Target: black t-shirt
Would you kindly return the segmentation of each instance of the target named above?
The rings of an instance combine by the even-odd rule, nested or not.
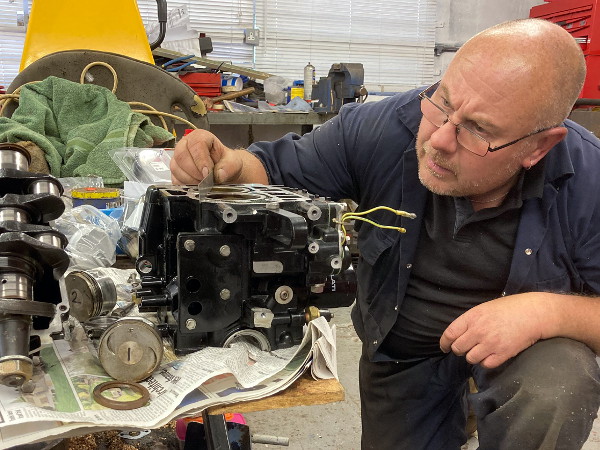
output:
[[[382,344],[381,351],[393,359],[406,360],[441,355],[439,340],[444,330],[453,320],[472,307],[501,296],[508,277],[522,203],[523,199],[540,195],[543,187],[543,171],[541,167],[533,173],[525,172],[500,206],[474,212],[468,199],[443,196],[429,193],[425,216],[407,290],[396,323]]]

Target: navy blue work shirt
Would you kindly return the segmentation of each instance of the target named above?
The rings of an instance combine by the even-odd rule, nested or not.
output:
[[[358,239],[359,252],[357,301],[352,314],[355,330],[365,344],[371,361],[388,359],[377,350],[397,319],[399,307],[403,301],[417,245],[426,203],[427,191],[418,178],[415,144],[421,117],[418,89],[372,103],[344,105],[337,116],[302,137],[292,133],[272,142],[258,142],[247,148],[261,160],[268,174],[270,183],[305,189],[312,193],[336,199],[348,198],[354,200],[362,211],[381,205],[417,214],[417,219],[401,218],[389,212],[381,211],[369,215],[376,223],[405,227],[406,234],[378,228],[366,223],[360,224]],[[526,199],[523,204],[508,280],[502,295],[536,291],[571,293],[600,294],[600,142],[590,131],[567,119],[563,124],[568,130],[567,137],[550,151],[546,157],[543,196]]]

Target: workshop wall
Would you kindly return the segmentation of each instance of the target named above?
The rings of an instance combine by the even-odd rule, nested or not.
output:
[[[529,12],[531,7],[545,3],[539,0],[511,0],[500,2],[496,0],[463,0],[459,1],[447,0],[437,0],[436,50],[435,65],[435,75],[437,80],[444,71],[455,54],[452,48],[457,48],[475,34],[493,25],[509,20],[529,17]]]

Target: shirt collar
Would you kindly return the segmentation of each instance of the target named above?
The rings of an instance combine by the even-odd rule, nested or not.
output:
[[[413,134],[416,137],[422,117],[420,106],[420,101],[418,94],[424,89],[416,89],[406,93],[407,100],[402,104],[395,108],[400,119],[403,123]]]

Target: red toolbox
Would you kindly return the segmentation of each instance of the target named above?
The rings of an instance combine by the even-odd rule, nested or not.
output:
[[[208,97],[215,97],[221,95],[221,73],[210,73],[190,72],[179,75],[180,79],[191,87],[198,95]]]
[[[561,26],[569,32],[580,45],[585,56],[587,71],[586,79],[580,97],[588,99],[600,99],[600,20],[598,6],[598,0],[546,0],[548,3],[532,7],[529,16],[548,20]]]

